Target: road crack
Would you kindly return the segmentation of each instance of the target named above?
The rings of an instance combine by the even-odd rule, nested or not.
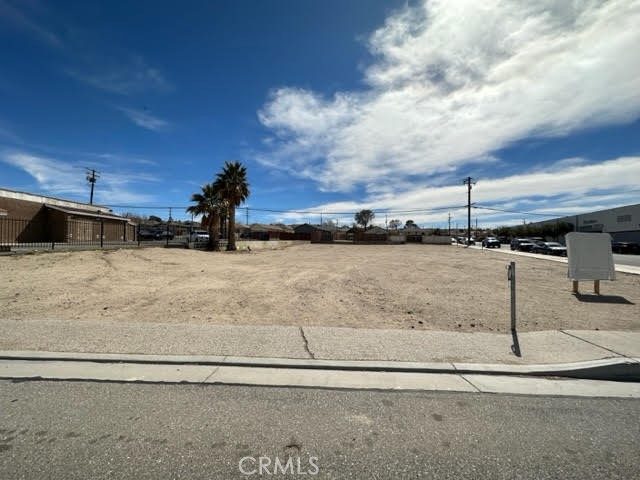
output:
[[[300,331],[304,344],[305,351],[307,352],[310,357],[310,358],[315,359],[315,356],[309,347],[309,343],[307,338],[303,329],[303,327],[299,327]]]

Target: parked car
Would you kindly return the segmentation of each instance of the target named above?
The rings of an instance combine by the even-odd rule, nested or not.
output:
[[[174,238],[174,234],[170,231],[162,230],[156,232],[156,239],[161,239],[163,240],[168,238],[169,240],[173,240]]]
[[[567,256],[567,248],[559,243],[557,242],[536,242],[534,247],[532,248],[532,252],[552,255],[563,256]]]
[[[466,245],[468,244],[471,245],[475,245],[475,241],[474,237],[472,237],[470,238],[470,242],[467,241],[467,237],[465,236],[459,236],[458,239],[458,243]]]
[[[483,240],[482,241],[482,246],[486,248],[501,248],[501,246],[500,242],[497,238],[493,237],[488,237]]]
[[[612,242],[612,250],[614,253],[625,254],[640,254],[640,245],[636,243],[632,242]]]
[[[526,252],[530,251],[534,246],[533,241],[527,238],[513,238],[510,245],[511,250],[526,251]]]
[[[541,253],[545,254],[548,253],[546,247],[545,242],[541,240],[536,240],[530,239],[531,243],[533,243],[533,245],[530,250],[533,253]]]
[[[209,240],[209,235],[208,231],[204,230],[193,230],[189,236],[189,240],[192,242],[205,242]]]
[[[140,230],[138,233],[138,239],[143,240],[152,240],[157,239],[156,234],[157,236],[157,231],[153,230],[145,229],[144,230]]]

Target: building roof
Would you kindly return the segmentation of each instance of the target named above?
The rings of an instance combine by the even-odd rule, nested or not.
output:
[[[426,229],[425,229],[418,227],[405,227],[399,230],[400,232],[407,234],[413,234],[415,235],[423,233]]]
[[[362,231],[361,227],[352,227],[347,230],[347,233],[351,233],[362,232],[366,234],[384,234],[389,233],[387,230],[381,227],[377,226],[369,226],[366,231]]]
[[[315,230],[320,231],[333,232],[337,229],[334,226],[333,228],[327,225],[317,225],[306,223],[298,225],[294,226],[294,231],[302,227],[310,227]]]
[[[130,219],[113,214],[101,212],[100,210],[90,211],[83,209],[65,207],[65,208],[45,203],[45,207],[49,209],[55,210],[69,215],[80,216],[95,218],[112,220],[125,221],[130,222]]]
[[[276,225],[264,224],[255,223],[250,226],[251,231],[260,232],[282,232],[287,231],[281,227]]]
[[[69,208],[81,210],[87,210],[94,213],[98,211],[103,214],[110,214],[112,210],[105,206],[90,204],[43,195],[11,190],[10,189],[0,188],[0,198],[5,198],[25,201],[43,204],[65,208]]]
[[[367,234],[384,234],[389,233],[384,228],[377,226],[373,226],[365,231],[364,233]]]

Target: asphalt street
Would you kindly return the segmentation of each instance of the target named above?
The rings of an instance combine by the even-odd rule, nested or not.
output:
[[[616,265],[624,265],[640,267],[640,255],[618,254],[613,254],[614,261]]]
[[[496,478],[630,479],[640,477],[637,457],[640,434],[640,400],[427,392],[338,391],[325,389],[278,388],[208,385],[168,385],[86,382],[4,381],[0,381],[0,479],[90,479],[113,478],[150,479],[213,479],[258,478],[262,461],[262,478],[345,478],[388,479],[411,478]]]

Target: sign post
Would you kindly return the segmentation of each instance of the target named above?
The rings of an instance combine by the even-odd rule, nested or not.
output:
[[[510,264],[507,268],[508,272],[508,280],[510,283],[511,312],[511,331],[514,332],[516,331],[516,278],[515,269],[516,265],[515,262],[510,262]]]

